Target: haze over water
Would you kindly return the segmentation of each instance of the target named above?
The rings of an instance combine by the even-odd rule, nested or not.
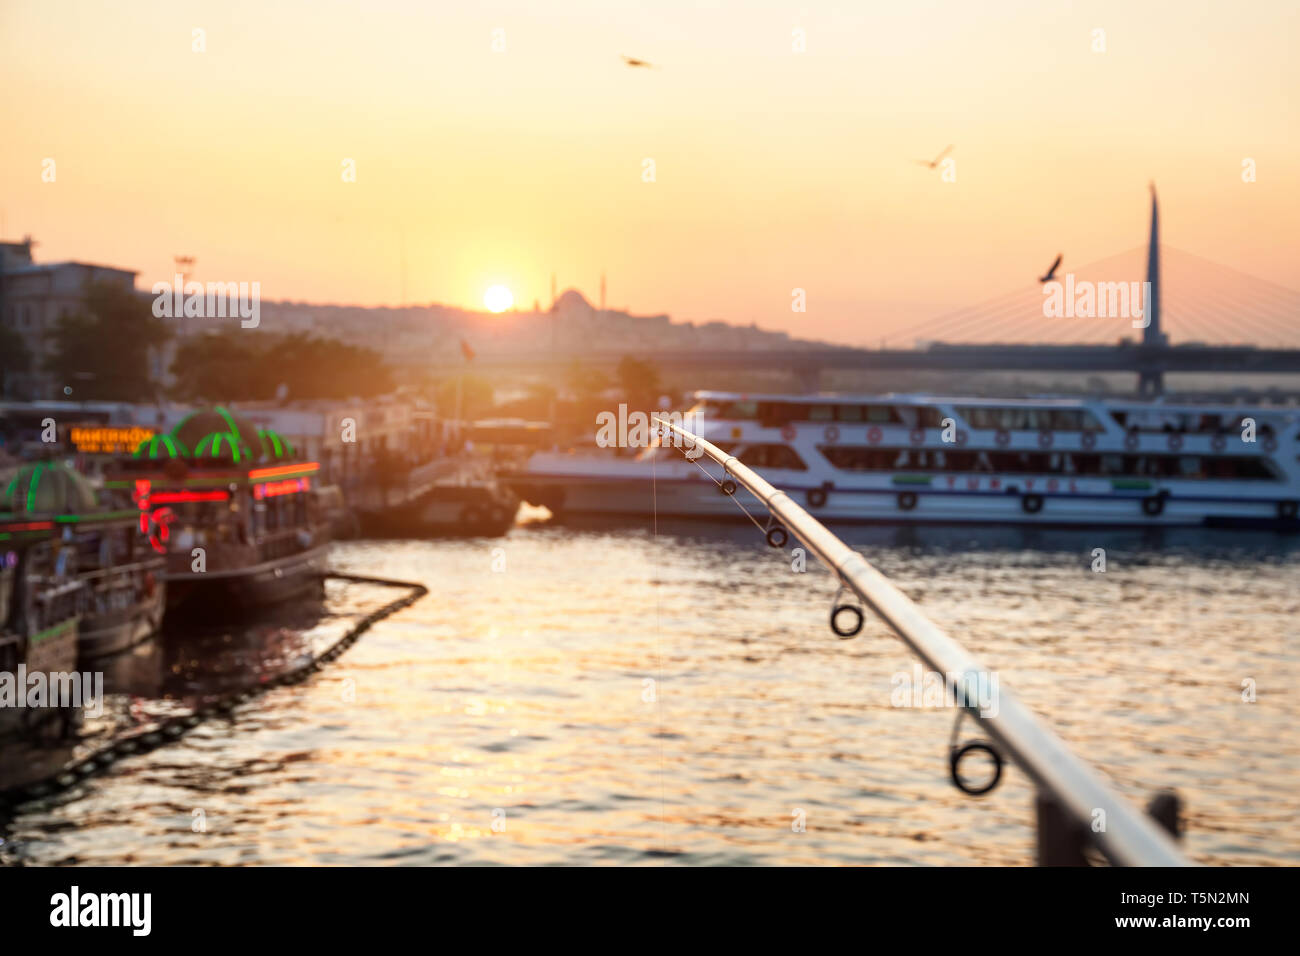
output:
[[[799,575],[747,525],[628,523],[598,528],[521,525],[503,539],[335,544],[334,566],[427,583],[429,596],[371,629],[344,656],[304,684],[270,692],[242,708],[233,722],[209,721],[176,744],[124,761],[51,807],[30,809],[3,833],[0,861],[43,863],[662,863],[1032,864],[1032,787],[1014,766],[988,797],[964,797],[947,780],[947,745],[954,712],[891,707],[891,676],[913,665],[904,645],[871,621],[857,640],[837,641],[826,626],[832,579],[815,566]],[[1199,863],[1297,864],[1300,742],[1295,734],[1300,653],[1294,637],[1300,541],[1269,535],[908,529],[842,529],[845,536],[1136,803],[1173,786],[1185,801],[1188,852]],[[240,649],[233,676],[297,632],[262,624],[254,635],[203,638]],[[189,634],[168,636],[159,666],[169,690],[186,685]],[[331,607],[374,607],[391,593],[331,587]],[[1089,570],[1097,546],[1107,549],[1107,572]],[[1246,678],[1256,681],[1257,702],[1241,701]],[[793,811],[805,811],[807,832],[792,832]],[[207,832],[192,830],[195,809],[202,809]]]

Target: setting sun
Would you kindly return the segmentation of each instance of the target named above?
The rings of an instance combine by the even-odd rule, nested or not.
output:
[[[513,295],[509,289],[501,285],[496,285],[488,288],[484,295],[484,306],[493,313],[501,313],[512,307],[514,303]]]

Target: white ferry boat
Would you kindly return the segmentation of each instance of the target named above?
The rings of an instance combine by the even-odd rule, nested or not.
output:
[[[1182,405],[1140,400],[952,398],[922,395],[802,396],[699,392],[690,413],[700,435],[731,453],[825,521],[1090,525],[1234,526],[1300,530],[1300,410],[1280,406]],[[524,500],[559,514],[617,514],[733,517],[740,514],[735,503],[718,489],[723,470],[706,458],[688,461],[680,448],[654,446],[625,457],[538,453],[505,479]],[[741,489],[737,499],[753,513],[758,503]]]

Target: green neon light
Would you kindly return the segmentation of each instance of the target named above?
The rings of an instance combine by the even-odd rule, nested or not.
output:
[[[230,433],[238,439],[242,441],[242,436],[233,418],[223,406],[216,406],[215,409],[223,418],[227,423]]]
[[[70,627],[75,627],[80,620],[80,616],[75,616],[52,626],[33,636],[29,640],[30,644],[35,644],[65,631]]]
[[[220,457],[223,439],[229,444],[233,460],[238,463],[242,457],[240,442],[236,436],[230,433],[222,432],[212,432],[202,438],[195,449],[195,455],[203,456],[205,444],[210,449],[207,454],[211,457]]]
[[[35,497],[36,491],[41,475],[47,466],[43,462],[36,465],[29,483],[28,491],[27,510],[30,512],[35,511]]]

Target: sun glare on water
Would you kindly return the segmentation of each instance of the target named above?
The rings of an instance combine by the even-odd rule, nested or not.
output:
[[[512,307],[514,301],[513,296],[509,289],[501,285],[496,285],[488,288],[484,295],[484,304],[487,309],[495,314],[503,312]]]

